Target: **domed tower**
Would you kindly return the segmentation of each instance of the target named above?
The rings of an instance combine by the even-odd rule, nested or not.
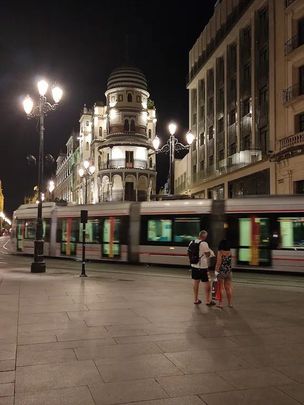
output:
[[[156,162],[152,142],[155,136],[156,121],[156,111],[153,103],[149,98],[146,78],[140,70],[134,67],[127,66],[115,69],[108,78],[106,95],[106,107],[107,121],[105,134],[99,148],[99,193],[101,201],[143,201],[150,198],[151,193],[155,193],[156,176],[155,163]]]

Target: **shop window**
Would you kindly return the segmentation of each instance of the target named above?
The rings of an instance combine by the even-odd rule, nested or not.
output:
[[[171,242],[172,240],[172,220],[166,219],[155,219],[151,220],[148,220],[148,225],[147,230],[148,234],[147,236],[147,240],[151,242]]]

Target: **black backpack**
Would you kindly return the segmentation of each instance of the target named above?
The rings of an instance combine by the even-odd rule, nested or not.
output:
[[[189,245],[188,248],[188,255],[190,263],[191,264],[198,264],[200,260],[200,245],[202,241],[197,242],[194,240],[192,240]]]

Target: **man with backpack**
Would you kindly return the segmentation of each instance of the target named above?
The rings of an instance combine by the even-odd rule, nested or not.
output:
[[[214,252],[210,249],[208,244],[206,241],[208,235],[207,231],[203,230],[199,233],[198,239],[191,241],[188,247],[188,254],[191,268],[193,283],[194,300],[194,304],[201,304],[201,300],[198,298],[200,281],[205,284],[205,301],[206,305],[213,305],[216,303],[211,300],[210,294],[211,292],[211,287],[209,279],[208,266],[208,257],[214,256]]]

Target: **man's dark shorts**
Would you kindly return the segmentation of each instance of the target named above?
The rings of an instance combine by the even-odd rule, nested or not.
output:
[[[195,280],[199,280],[202,282],[208,282],[209,280],[208,269],[202,269],[191,267],[192,275],[192,279]]]

